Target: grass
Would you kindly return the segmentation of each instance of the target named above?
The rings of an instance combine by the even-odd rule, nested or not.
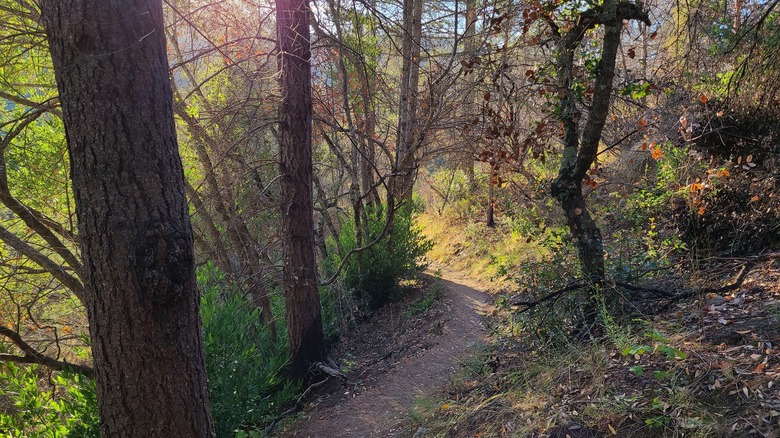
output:
[[[691,332],[682,325],[661,319],[610,327],[611,335],[588,342],[535,346],[524,337],[499,335],[494,346],[474,352],[466,360],[443,397],[420,400],[412,414],[418,428],[424,428],[428,437],[523,437],[548,432],[563,425],[587,428],[601,436],[666,437],[690,437],[751,436],[759,430],[739,420],[747,410],[755,408],[766,394],[746,397],[741,387],[756,387],[742,371],[713,369],[711,345],[689,341]],[[720,381],[723,388],[713,388],[713,381]],[[641,366],[645,370],[641,374],[631,370]],[[499,318],[509,318],[509,312],[503,311]],[[625,350],[627,344],[635,346],[630,353]]]

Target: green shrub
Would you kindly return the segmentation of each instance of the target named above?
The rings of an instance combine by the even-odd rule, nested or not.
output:
[[[297,395],[298,386],[284,376],[287,359],[286,339],[281,333],[277,339],[272,338],[268,328],[261,323],[259,310],[251,306],[244,297],[228,286],[222,274],[210,264],[198,271],[198,279],[203,291],[201,310],[203,322],[206,365],[209,382],[212,411],[218,436],[223,437],[233,436],[238,430],[257,428],[270,420],[290,401]]]
[[[298,394],[298,386],[283,376],[287,360],[286,339],[281,334],[278,339],[272,339],[267,328],[260,321],[259,311],[251,306],[241,295],[229,287],[223,275],[212,266],[208,265],[198,271],[198,280],[203,291],[201,310],[203,322],[205,355],[213,416],[218,437],[232,437],[239,431],[257,429],[280,413],[281,409]],[[12,363],[0,364],[0,436],[23,437],[87,437],[98,436],[99,422],[94,380],[68,373],[54,373],[53,386],[41,382],[45,369],[37,366],[18,366]]]
[[[13,363],[7,363],[0,365],[0,435],[10,437],[55,437],[86,438],[99,436],[99,422],[94,380],[73,373],[52,373],[51,382],[40,384],[48,370],[37,365],[19,366]]]
[[[433,243],[424,237],[421,228],[413,224],[415,215],[411,209],[402,209],[395,214],[392,234],[375,245],[352,256],[347,263],[342,273],[342,286],[351,292],[365,310],[374,311],[397,296],[399,280],[410,279],[428,266],[420,260],[432,248]],[[341,222],[341,227],[337,239],[345,252],[357,247],[354,222],[347,220]],[[385,217],[381,214],[370,214],[365,234],[368,241],[380,235],[385,225]],[[335,250],[336,244],[332,239],[329,246],[334,249],[324,264],[326,272],[334,272],[341,261],[341,257]]]

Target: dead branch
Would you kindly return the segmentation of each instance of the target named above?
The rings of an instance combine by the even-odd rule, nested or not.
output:
[[[546,302],[563,294],[569,292],[579,289],[586,286],[586,283],[582,281],[578,281],[573,283],[572,283],[563,288],[557,290],[537,300],[531,301],[516,301],[509,303],[511,307],[512,306],[525,306],[527,307],[519,312],[520,313],[525,312],[536,306]]]
[[[318,370],[327,375],[325,378],[310,385],[306,389],[296,400],[292,407],[291,407],[274,418],[265,429],[265,436],[270,437],[273,430],[281,419],[298,411],[303,407],[303,401],[306,400],[310,392],[319,387],[325,384],[333,377],[340,379],[343,383],[348,378],[335,368],[335,364],[331,358],[328,357],[325,359],[328,364],[321,362],[314,363],[311,367],[311,371]]]
[[[780,259],[780,252],[775,252],[762,255],[744,258],[744,263],[740,269],[732,283],[721,287],[710,287],[693,290],[674,295],[670,304],[679,300],[702,294],[714,293],[720,295],[730,291],[739,289],[742,285],[747,275],[753,267],[757,264]]]
[[[631,291],[638,292],[644,292],[651,293],[659,297],[666,298],[673,298],[677,296],[673,293],[662,289],[657,288],[633,285],[629,283],[614,281],[614,285]]]
[[[724,286],[716,287],[699,288],[679,293],[674,293],[667,290],[652,287],[638,286],[628,283],[616,281],[609,281],[610,284],[616,287],[620,287],[631,291],[652,293],[658,297],[671,300],[667,306],[680,300],[703,294],[714,293],[719,295],[740,288],[751,269],[760,263],[780,259],[780,252],[776,252],[735,260],[743,260],[744,263],[737,274],[733,282]],[[514,301],[509,303],[510,306],[526,306],[519,313],[525,312],[534,307],[558,297],[566,293],[577,290],[588,285],[583,281],[577,281],[546,295],[539,299],[532,301]]]
[[[0,361],[33,364],[39,364],[57,371],[68,371],[78,373],[90,378],[95,378],[95,372],[93,368],[86,366],[74,364],[65,361],[61,361],[39,352],[22,339],[18,333],[5,327],[0,326],[0,334],[6,337],[24,353],[24,357],[10,354],[0,354]]]
[[[319,371],[331,377],[339,378],[342,381],[346,381],[348,377],[337,369],[322,362],[318,362],[312,365],[312,370]]]

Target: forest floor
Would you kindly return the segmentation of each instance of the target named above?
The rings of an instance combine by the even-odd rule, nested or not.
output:
[[[427,275],[421,286],[416,288],[402,300],[385,307],[367,323],[359,325],[354,331],[345,335],[333,355],[347,373],[347,380],[343,383],[333,380],[316,394],[306,406],[297,423],[282,433],[282,437],[393,437],[422,435],[413,421],[412,414],[415,405],[426,396],[444,388],[471,353],[487,345],[488,330],[484,317],[495,309],[490,296],[482,291],[479,285],[452,272],[444,271],[441,279]],[[425,295],[437,291],[438,299],[425,306]]]

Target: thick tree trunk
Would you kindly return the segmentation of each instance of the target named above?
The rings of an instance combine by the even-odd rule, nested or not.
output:
[[[291,355],[290,369],[292,378],[305,378],[311,364],[323,360],[325,352],[315,253],[312,194],[312,147],[311,138],[312,104],[310,74],[310,59],[309,8],[307,0],[276,0],[277,40],[280,52],[279,57],[281,75],[280,79],[282,100],[279,110],[280,126],[280,164],[283,232],[282,237],[284,248],[284,287],[287,321]]]
[[[42,0],[40,4],[62,103],[79,225],[87,303],[101,421],[101,434],[106,437],[205,437],[213,434],[208,397],[193,256],[193,240],[186,201],[182,165],[178,154],[164,38],[162,4],[156,0]]]

